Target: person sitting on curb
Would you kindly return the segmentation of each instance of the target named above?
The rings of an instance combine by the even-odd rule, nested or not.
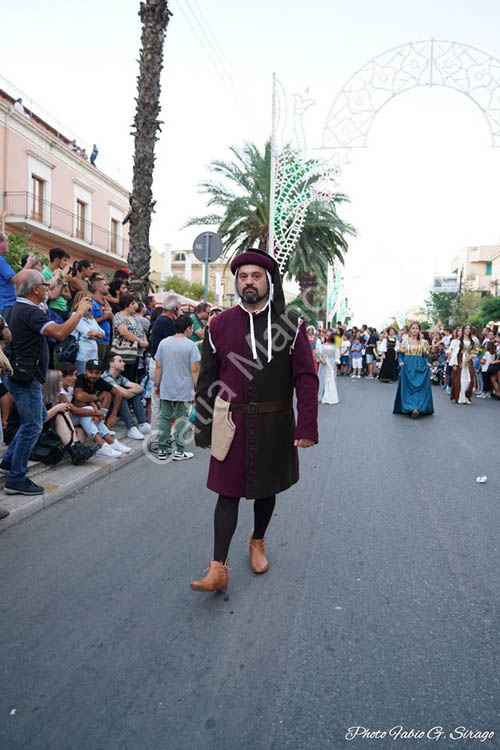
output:
[[[104,423],[105,415],[95,403],[82,407],[76,407],[73,402],[74,389],[77,378],[76,366],[71,363],[60,363],[59,367],[62,374],[59,401],[69,407],[68,411],[76,431],[82,430],[84,439],[88,437],[98,446],[97,457],[119,458],[124,452],[112,447],[115,441]]]
[[[97,455],[117,458],[118,454],[131,452],[131,448],[113,438],[104,422],[109,409],[113,395],[117,400],[122,398],[117,386],[112,386],[101,377],[104,368],[97,359],[91,359],[86,364],[84,374],[78,376],[75,381],[73,397],[73,406],[81,410],[90,407],[94,412],[90,418],[85,418],[85,411],[75,415],[88,436],[95,442],[102,446]]]
[[[83,445],[79,440],[74,427],[68,414],[70,404],[62,402],[59,398],[62,374],[60,370],[53,370],[49,369],[43,387],[43,397],[46,410],[46,415],[42,430],[33,450],[31,460],[38,461],[50,465],[55,462],[36,455],[39,444],[43,445],[43,435],[52,429],[59,438],[64,449],[70,456],[73,465],[81,465],[87,462],[98,450],[98,446]],[[10,411],[4,435],[4,441],[6,445],[10,444],[19,428],[20,422],[19,413],[14,402]],[[0,465],[0,474],[8,474],[8,470]]]
[[[122,356],[111,351],[107,361],[107,370],[102,374],[102,379],[117,388],[122,398],[114,400],[112,408],[108,416],[107,425],[113,427],[118,414],[128,429],[127,436],[132,439],[141,440],[151,432],[151,427],[147,420],[146,413],[142,401],[142,394],[144,390],[142,386],[127,379],[123,374],[125,363]],[[132,407],[136,419],[132,415],[129,407]]]
[[[175,462],[192,458],[194,453],[184,451],[185,439],[185,429],[188,424],[190,403],[194,401],[194,389],[199,375],[201,355],[198,346],[188,338],[192,335],[193,325],[190,316],[182,315],[175,321],[176,334],[161,341],[156,352],[155,393],[161,399],[158,446],[158,458],[163,461],[172,453],[171,436],[172,421],[175,417],[175,437],[176,449],[172,457]]]

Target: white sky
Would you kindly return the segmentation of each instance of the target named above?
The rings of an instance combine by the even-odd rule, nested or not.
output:
[[[190,247],[199,229],[179,230],[187,218],[206,211],[196,184],[209,175],[206,166],[213,158],[228,158],[228,146],[250,141],[262,145],[270,132],[271,75],[274,70],[289,93],[309,88],[317,104],[306,120],[308,145],[320,145],[323,126],[336,93],[358,68],[385,50],[411,41],[435,38],[463,42],[500,58],[498,35],[500,12],[497,0],[389,0],[272,0],[172,0],[173,17],[167,31],[162,93],[163,132],[158,143],[154,190],[157,207],[151,241],[160,251],[167,241],[177,248]],[[488,128],[479,109],[464,96],[450,89],[415,89],[394,99],[375,119],[366,149],[356,151],[340,185],[352,200],[344,215],[358,228],[360,238],[351,242],[346,271],[349,294],[357,323],[380,324],[396,312],[422,303],[434,271],[447,275],[451,258],[467,244],[492,244],[500,240],[500,149],[491,149]],[[84,4],[64,0],[18,0],[2,8],[1,74],[88,142],[97,142],[103,155],[131,174],[133,141],[129,134],[133,118],[140,31],[137,0],[89,0]],[[247,109],[238,103],[208,59],[186,20],[190,6],[197,12],[196,3],[201,7],[248,102]]]

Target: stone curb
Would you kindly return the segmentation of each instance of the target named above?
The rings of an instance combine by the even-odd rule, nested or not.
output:
[[[37,482],[47,490],[40,496],[7,495],[2,492],[0,496],[0,506],[10,511],[10,516],[0,521],[0,532],[3,531],[56,502],[65,499],[77,491],[85,488],[97,480],[113,472],[144,455],[142,444],[136,447],[138,441],[130,441],[136,445],[126,441],[132,451],[118,459],[104,459],[100,460],[93,458],[86,464],[82,466],[74,466],[69,462],[48,468],[40,473],[30,471],[30,477],[37,475]]]

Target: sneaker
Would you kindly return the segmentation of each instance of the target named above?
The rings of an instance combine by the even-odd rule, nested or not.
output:
[[[127,437],[136,440],[140,440],[144,439],[144,433],[140,431],[138,427],[134,426],[129,429],[128,428]]]
[[[122,443],[115,439],[113,443],[111,445],[112,449],[121,453],[125,454],[130,453],[132,449],[128,446],[123,443]]]
[[[44,494],[45,488],[36,484],[27,477],[21,479],[8,481],[4,488],[4,492],[7,494],[38,495]]]
[[[9,461],[3,460],[2,460],[0,464],[0,474],[7,475],[9,474],[11,469],[11,465]]]
[[[357,375],[357,377],[356,375],[357,379],[361,379],[361,375]]]
[[[119,451],[115,451],[109,444],[105,443],[98,451],[95,456],[97,457],[118,458],[122,456],[122,453]]]
[[[154,454],[157,454],[159,449],[157,440],[147,440],[146,443],[148,451]]]
[[[7,509],[0,507],[0,520],[1,520],[9,516],[10,514],[10,513]]]
[[[114,436],[116,435],[116,431],[112,430],[111,431],[108,427],[108,433],[110,436]]]
[[[151,425],[147,422],[140,424],[138,426],[139,431],[144,435],[151,433]]]
[[[156,453],[159,460],[166,460],[169,454],[170,455],[171,455],[171,451],[169,452],[165,449],[158,449]]]
[[[173,459],[174,461],[178,461],[187,460],[193,458],[194,453],[186,452],[185,451],[182,453],[175,451],[173,455]]]

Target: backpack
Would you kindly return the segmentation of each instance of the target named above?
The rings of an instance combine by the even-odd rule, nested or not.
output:
[[[74,364],[77,358],[79,347],[78,341],[76,337],[70,334],[69,336],[62,341],[58,342],[55,347],[55,352],[59,362],[66,362]]]
[[[59,463],[65,454],[65,448],[57,433],[50,427],[42,431],[32,452],[30,458],[34,461],[38,461],[48,465],[54,465]]]

